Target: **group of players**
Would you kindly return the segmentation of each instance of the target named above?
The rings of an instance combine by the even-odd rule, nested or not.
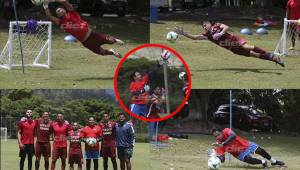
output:
[[[104,113],[101,123],[97,124],[94,117],[89,117],[88,123],[85,127],[81,127],[76,121],[70,124],[64,118],[63,114],[59,113],[56,114],[56,121],[50,120],[49,112],[44,112],[40,118],[36,119],[32,119],[33,111],[28,109],[25,116],[17,124],[20,163],[20,170],[24,170],[24,164],[27,154],[28,156],[28,170],[32,170],[32,159],[35,154],[36,159],[35,162],[35,169],[38,170],[40,166],[41,155],[44,157],[45,164],[45,169],[49,170],[49,158],[52,157],[51,166],[51,170],[56,170],[55,166],[58,159],[61,158],[61,169],[64,170],[66,166],[67,152],[69,152],[68,157],[68,161],[71,170],[74,170],[74,164],[78,164],[78,169],[82,170],[83,158],[86,160],[86,169],[91,170],[91,162],[93,159],[94,165],[94,170],[98,170],[98,158],[103,156],[103,166],[104,170],[108,170],[108,158],[110,158],[114,169],[117,170],[116,151],[120,162],[120,169],[123,170],[131,170],[131,165],[130,158],[132,157],[135,138],[133,126],[131,122],[126,121],[126,117],[124,113],[119,113],[118,121],[116,122],[110,119],[109,113]],[[92,145],[88,144],[88,138],[93,138],[98,141]],[[85,151],[84,156],[82,151],[81,142],[85,142]],[[53,134],[53,139],[52,154],[51,152],[50,138]],[[67,149],[67,142],[69,139],[69,149]],[[35,135],[37,140],[34,142]]]

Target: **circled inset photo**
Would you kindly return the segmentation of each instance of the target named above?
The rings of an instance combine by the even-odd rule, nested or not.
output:
[[[139,46],[128,52],[120,62],[116,70],[114,78],[114,86],[117,98],[123,109],[133,117],[149,122],[155,122],[165,120],[185,110],[188,105],[188,100],[191,88],[191,75],[188,66],[181,56],[175,51],[167,46],[159,44],[145,44],[140,46]]]

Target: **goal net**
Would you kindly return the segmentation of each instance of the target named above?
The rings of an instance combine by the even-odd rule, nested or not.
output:
[[[287,20],[285,17],[284,22],[284,26],[282,34],[279,42],[274,52],[275,54],[283,56],[300,56],[300,24],[298,24],[297,20]]]
[[[1,127],[0,130],[1,134],[0,132],[1,140],[7,141],[7,128],[5,127]]]
[[[30,21],[19,21],[20,39],[21,40],[24,66],[40,67],[50,68],[51,60],[51,41],[52,23],[48,21],[37,21],[34,25],[30,25],[26,23]],[[11,21],[9,25],[9,33],[7,42],[0,54],[0,68],[9,69],[13,67],[17,67],[22,66],[22,61],[20,45],[18,34],[17,23],[16,21]]]

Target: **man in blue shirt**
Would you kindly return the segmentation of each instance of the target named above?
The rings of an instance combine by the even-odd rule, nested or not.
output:
[[[120,113],[119,116],[119,120],[117,124],[116,125],[116,143],[118,155],[118,157],[120,161],[120,168],[121,170],[125,170],[125,165],[126,163],[126,168],[127,170],[131,170],[131,164],[130,159],[132,156],[133,152],[133,148],[135,140],[134,130],[132,124],[126,121],[126,118],[125,113]]]

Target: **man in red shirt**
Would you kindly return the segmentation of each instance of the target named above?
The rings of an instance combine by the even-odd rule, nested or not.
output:
[[[36,120],[36,127],[37,138],[35,146],[35,154],[36,158],[35,165],[35,169],[38,170],[39,168],[41,156],[42,154],[44,157],[45,165],[45,170],[48,170],[49,168],[49,158],[51,154],[50,136],[51,134],[50,125],[51,127],[52,122],[49,118],[49,114],[48,112],[44,112],[41,118]]]
[[[110,120],[109,113],[104,113],[103,116],[103,123],[100,124],[101,129],[102,127],[103,136],[101,146],[101,154],[103,158],[103,166],[104,170],[107,170],[108,168],[108,159],[110,156],[113,167],[114,170],[117,170],[116,151],[116,131],[115,127],[116,123],[114,121]]]
[[[147,109],[147,105],[149,96],[149,92],[150,88],[149,85],[147,85],[149,82],[149,78],[148,74],[142,75],[138,72],[134,72],[133,76],[133,80],[130,84],[130,88],[129,89],[131,93],[132,97],[131,98],[131,104],[130,108],[131,112],[132,112],[140,116],[146,117],[147,115],[148,110]]]
[[[286,13],[286,18],[289,20],[299,20],[300,18],[300,1],[298,0],[290,0],[287,2]],[[297,33],[299,39],[300,41],[300,26],[296,23],[291,23],[289,30],[290,29],[291,31],[291,36],[292,46],[290,48],[291,50],[295,48],[295,38]]]
[[[100,156],[100,152],[99,141],[101,141],[102,134],[102,130],[100,126],[96,125],[96,123],[94,117],[89,117],[88,122],[88,126],[85,126],[82,131],[81,133],[81,137],[82,139],[85,143],[85,150],[86,166],[86,170],[90,170],[91,166],[91,161],[93,158],[94,166],[94,170],[98,170],[98,159]],[[88,138],[93,138],[97,140],[96,144],[92,145],[90,145],[86,142],[88,142]]]
[[[255,143],[242,138],[234,133],[231,129],[227,128],[226,128],[222,130],[218,128],[213,128],[212,132],[216,139],[216,143],[212,143],[214,144],[212,145],[216,147],[216,152],[219,159],[223,162],[225,161],[225,152],[229,153],[241,161],[254,165],[258,165],[261,164],[264,168],[268,168],[268,162],[264,159],[262,160],[255,158],[252,157],[252,154],[258,154],[270,161],[272,165],[278,165],[283,166],[284,162],[277,160],[273,159],[266,151],[257,144]]]
[[[106,44],[112,44],[117,43],[122,45],[124,42],[111,36],[100,33],[98,33],[92,30],[91,29],[86,21],[83,20],[80,16],[74,9],[70,3],[66,0],[45,0],[43,5],[45,10],[46,15],[48,18],[50,20],[60,27],[65,31],[72,35],[79,41],[87,48],[97,54],[104,55],[113,55],[116,57],[121,58],[121,54],[112,49],[108,50],[102,48],[101,45]],[[59,7],[56,9],[56,13],[57,17],[52,16],[50,11],[47,5],[51,2],[57,2],[61,3],[64,7]]]
[[[70,132],[69,137],[70,137],[69,152],[69,158],[70,170],[74,170],[74,163],[78,164],[78,170],[80,170],[82,169],[82,165],[83,161],[82,158],[83,158],[82,154],[81,143],[81,133],[82,129],[80,129],[80,125],[76,122],[74,122],[72,128],[74,129]]]
[[[208,40],[238,55],[240,55],[248,57],[253,57],[271,61],[284,67],[284,65],[283,61],[281,61],[280,57],[263,49],[253,45],[249,45],[246,41],[246,40],[241,37],[232,34],[228,32],[228,31],[230,27],[224,24],[220,23],[215,23],[211,21],[203,21],[202,27],[204,28],[205,32],[200,34],[194,35],[188,33],[183,30],[182,28],[176,27],[175,30],[177,33],[193,40]]]
[[[27,154],[28,156],[28,170],[31,170],[32,168],[32,158],[34,154],[34,132],[36,124],[36,121],[32,120],[32,110],[27,110],[26,113],[26,119],[19,121],[17,125],[18,138],[18,142],[20,151],[19,150],[20,164],[20,170],[23,170],[24,168],[24,164],[26,157]]]
[[[53,146],[52,157],[51,170],[55,170],[55,166],[57,159],[61,158],[61,170],[65,170],[67,154],[67,140],[66,138],[72,129],[68,122],[64,120],[64,116],[60,113],[58,113],[57,116],[57,122],[54,122],[51,126],[51,130],[53,131],[54,139]]]

